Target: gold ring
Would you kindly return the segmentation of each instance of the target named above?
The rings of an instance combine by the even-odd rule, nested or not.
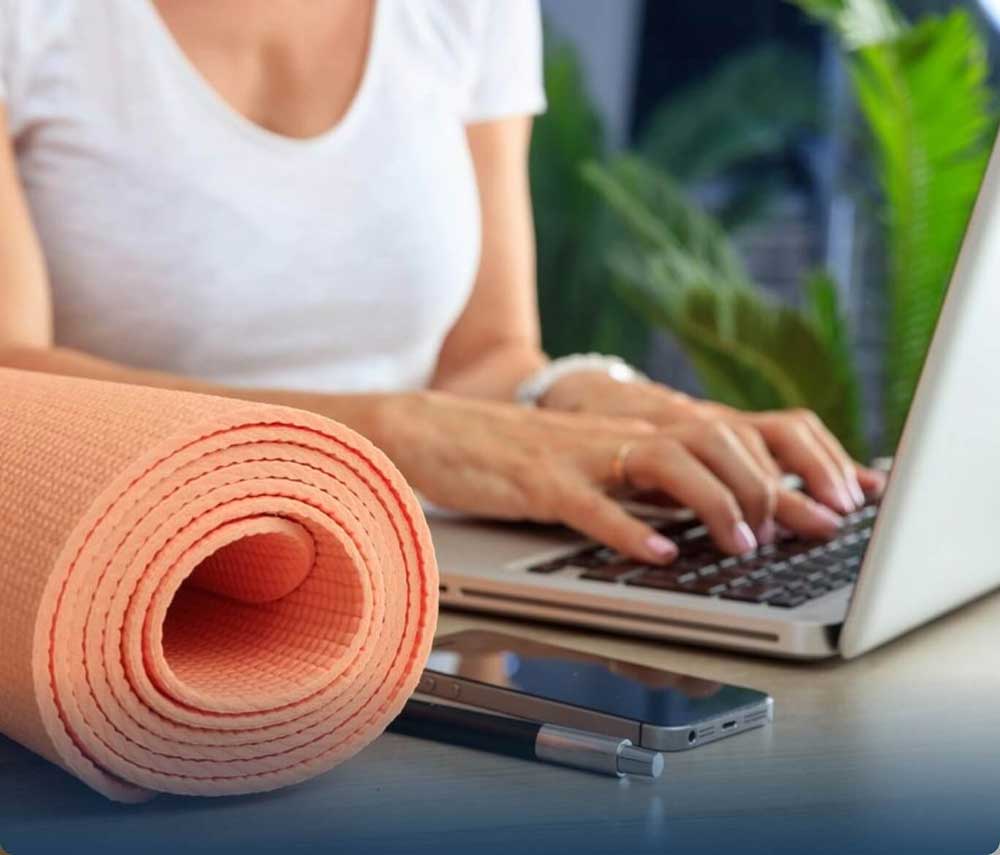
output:
[[[629,440],[622,443],[619,447],[613,460],[611,470],[612,484],[616,487],[623,487],[628,486],[628,478],[626,470],[627,460],[630,454],[636,446],[636,441]]]

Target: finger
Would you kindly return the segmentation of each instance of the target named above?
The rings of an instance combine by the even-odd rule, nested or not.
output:
[[[880,498],[883,494],[885,490],[887,482],[887,476],[885,472],[865,467],[859,464],[855,464],[855,471],[862,489],[867,496],[875,498]]]
[[[838,512],[849,513],[855,510],[857,506],[843,479],[843,475],[805,423],[785,417],[765,434],[770,447],[786,469],[802,476],[811,495]]]
[[[866,503],[865,494],[859,482],[855,463],[837,439],[826,427],[819,418],[812,413],[808,413],[805,417],[806,424],[835,464],[841,471],[845,484],[856,506],[861,507]]]
[[[791,531],[806,538],[826,540],[836,535],[843,523],[843,518],[827,507],[796,490],[782,489],[778,494],[776,516],[779,523]]]
[[[771,453],[759,431],[751,425],[745,424],[734,424],[733,428],[744,445],[764,472],[777,480],[783,476],[781,470]]]
[[[775,480],[765,474],[731,428],[723,423],[713,423],[699,427],[697,436],[684,444],[731,490],[742,510],[744,517],[755,533],[759,542],[772,542],[775,534],[773,519],[776,496]]]
[[[672,496],[691,509],[704,522],[717,545],[727,553],[740,554],[753,550],[757,545],[756,537],[745,519],[741,508],[735,496],[706,465],[701,462],[681,443],[673,439],[638,444],[627,460],[626,473],[629,483],[642,489],[659,489]]]
[[[593,539],[610,547],[628,556],[642,561],[660,564],[668,563],[677,557],[678,550],[675,544],[651,527],[628,513],[615,502],[583,480],[563,485],[555,499],[554,513],[562,522]]]

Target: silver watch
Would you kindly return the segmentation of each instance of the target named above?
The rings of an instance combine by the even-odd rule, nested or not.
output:
[[[646,376],[619,357],[594,353],[568,355],[553,360],[523,381],[516,389],[515,400],[526,406],[537,406],[539,402],[558,381],[572,374],[586,372],[600,372],[619,382],[630,382],[647,379]]]

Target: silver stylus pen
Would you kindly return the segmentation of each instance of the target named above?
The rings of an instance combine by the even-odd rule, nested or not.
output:
[[[657,779],[663,771],[664,761],[661,753],[634,746],[628,738],[610,737],[555,725],[491,714],[476,710],[415,700],[410,700],[400,715],[388,728],[394,732],[531,760],[536,760],[621,777],[629,773]]]

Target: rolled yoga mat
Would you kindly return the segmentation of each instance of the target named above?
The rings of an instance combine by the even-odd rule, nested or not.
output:
[[[308,779],[353,755],[380,734],[414,689],[429,651],[436,619],[438,581],[428,530],[415,496],[387,458],[365,439],[332,421],[298,410],[178,392],[0,369],[0,731],[59,765],[111,799],[138,802],[158,792],[218,795],[268,790]]]

